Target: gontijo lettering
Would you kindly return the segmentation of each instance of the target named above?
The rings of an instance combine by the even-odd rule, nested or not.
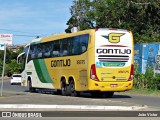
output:
[[[66,67],[71,65],[71,60],[70,59],[62,60],[64,59],[60,60],[52,60],[51,63],[51,67]]]
[[[99,54],[103,53],[104,54],[131,54],[131,49],[98,49],[95,51]]]

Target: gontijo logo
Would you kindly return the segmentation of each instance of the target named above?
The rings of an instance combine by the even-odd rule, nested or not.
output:
[[[102,35],[103,37],[109,40],[109,42],[113,43],[117,43],[120,42],[120,37],[124,35],[126,33],[109,33],[111,34],[107,34],[109,35],[107,36]]]

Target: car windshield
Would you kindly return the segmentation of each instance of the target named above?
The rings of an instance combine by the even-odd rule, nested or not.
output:
[[[13,77],[21,77],[21,75],[13,75]]]

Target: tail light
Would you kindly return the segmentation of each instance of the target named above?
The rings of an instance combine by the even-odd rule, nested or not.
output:
[[[117,30],[117,28],[109,28],[109,30]]]
[[[96,68],[95,64],[92,64],[91,67],[90,74],[90,78],[94,80],[99,81],[99,80],[96,73]]]
[[[131,67],[130,74],[128,81],[132,80],[134,76],[134,65],[132,63]]]
[[[95,28],[95,31],[98,31],[99,28]]]
[[[130,33],[132,31],[128,30],[126,30]]]

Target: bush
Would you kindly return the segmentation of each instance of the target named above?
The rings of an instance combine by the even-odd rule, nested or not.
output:
[[[157,90],[160,89],[160,75],[159,73],[155,74],[154,73],[154,72],[152,68],[147,68],[146,72],[144,73],[146,74],[143,74],[137,71],[135,71],[134,80],[134,87],[137,88],[145,88],[153,90]]]
[[[11,61],[8,65],[7,63],[6,66],[5,72],[6,74],[9,73],[13,74],[17,74],[21,73],[22,69],[22,66],[19,64],[16,63],[18,62],[14,59],[12,60]]]

